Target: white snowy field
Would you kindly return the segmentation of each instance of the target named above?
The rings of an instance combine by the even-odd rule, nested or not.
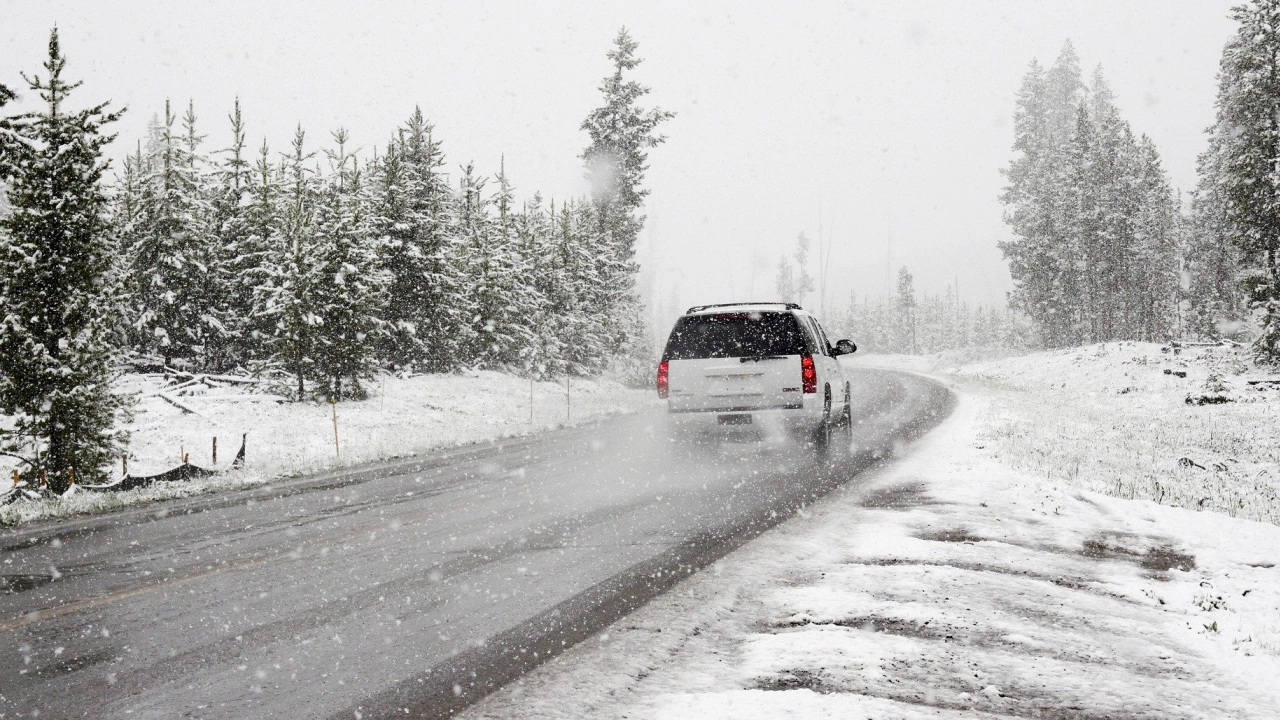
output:
[[[961,397],[957,413],[896,460],[860,479],[674,588],[671,592],[472,708],[465,717],[640,718],[990,717],[1275,718],[1280,699],[1280,527],[1218,512],[1169,507],[1205,487],[1222,487],[1216,498],[1245,499],[1237,514],[1260,517],[1272,506],[1246,497],[1233,466],[1276,470],[1273,440],[1249,441],[1249,423],[1275,418],[1275,397],[1259,390],[1260,401],[1187,407],[1184,396],[1202,388],[1208,360],[1183,358],[1188,378],[1164,377],[1159,347],[1128,344],[976,363],[957,368],[917,365],[951,383]],[[1143,493],[1143,477],[1182,493],[1153,500],[1113,496]],[[1057,456],[1079,459],[1071,473],[1054,470]],[[1199,411],[1213,409],[1213,438],[1195,433],[1210,423]],[[1208,469],[1178,468],[1176,460],[1192,456]],[[1161,469],[1224,476],[1210,482],[1197,475],[1161,474]],[[1129,452],[1155,446],[1156,461]],[[1247,373],[1233,375],[1233,384],[1246,388]],[[1275,431],[1269,424],[1254,426],[1255,436]]]
[[[1123,342],[959,364],[949,357],[867,356],[861,364],[903,367],[943,378],[966,392],[991,398],[993,410],[983,417],[981,433],[986,450],[1004,464],[1068,486],[1122,497],[1148,499],[1171,506],[1219,511],[1232,516],[1280,523],[1280,380],[1280,372],[1254,367],[1247,360],[1247,348],[1231,346],[1171,348],[1151,343]],[[1219,399],[1227,402],[1204,404],[1187,403],[1188,397],[1195,401]]]
[[[390,376],[370,384],[370,399],[337,404],[338,443],[335,449],[333,407],[324,403],[281,403],[254,398],[235,386],[210,388],[177,399],[195,412],[186,412],[153,394],[163,385],[160,378],[136,375],[123,378],[124,390],[140,394],[131,428],[128,471],[135,475],[151,475],[177,466],[185,452],[192,464],[212,468],[228,468],[240,446],[241,436],[246,433],[246,468],[220,476],[177,483],[161,483],[139,490],[117,493],[76,492],[63,499],[18,502],[0,508],[0,527],[42,518],[68,515],[267,482],[280,477],[302,475],[453,446],[527,434],[637,409],[647,402],[655,402],[652,392],[628,388],[609,380],[571,379],[567,399],[565,382],[531,382],[527,379],[490,371],[455,374],[422,375],[406,378]],[[212,464],[213,437],[218,439],[218,464]],[[9,466],[3,466],[4,482],[8,482]]]

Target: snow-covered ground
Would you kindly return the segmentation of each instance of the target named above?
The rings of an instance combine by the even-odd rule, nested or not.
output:
[[[1280,371],[1269,372],[1249,365],[1245,348],[1238,346],[1172,348],[1150,343],[1124,342],[960,364],[946,357],[867,356],[861,363],[904,367],[946,378],[964,392],[992,398],[992,411],[982,418],[982,437],[991,455],[1007,465],[1074,488],[1088,489],[1121,497],[1147,499],[1178,507],[1213,510],[1234,516],[1280,523],[1280,383],[1257,382],[1267,378],[1280,378]]]
[[[246,469],[203,480],[158,484],[146,489],[120,493],[76,492],[66,499],[19,502],[0,508],[0,525],[9,525],[34,519],[93,511],[269,481],[279,477],[306,474],[383,459],[407,456],[438,448],[513,436],[588,421],[638,408],[653,400],[652,391],[631,389],[609,380],[571,379],[566,400],[565,382],[539,382],[491,371],[387,378],[371,384],[370,399],[337,404],[338,445],[335,449],[333,407],[323,403],[281,403],[253,398],[240,386],[212,388],[177,399],[195,412],[185,412],[154,394],[163,386],[160,378],[137,375],[125,376],[124,389],[140,396],[130,428],[132,432],[128,470],[133,475],[148,475],[175,467],[185,453],[194,465],[224,469],[231,463],[246,433]],[[218,441],[218,465],[212,464],[213,437]]]
[[[1275,399],[1271,391],[1244,390],[1250,372],[1229,374],[1240,403],[1189,407],[1185,395],[1202,390],[1208,369],[1222,360],[1161,353],[1159,346],[1124,344],[952,366],[916,361],[915,367],[949,381],[961,397],[957,413],[898,460],[846,487],[601,633],[469,710],[469,717],[653,718],[854,717],[862,718],[977,717],[1275,718],[1280,700],[1280,526],[1242,518],[1266,516],[1269,500],[1246,497],[1233,466],[1276,470],[1273,438],[1252,440],[1275,431]],[[1171,506],[1212,483],[1182,470],[1222,476],[1214,502],[1235,497],[1237,515]],[[1144,476],[1166,488],[1161,504],[1142,498]],[[1077,459],[1079,466],[1064,472],[1050,458]],[[1192,456],[1206,470],[1177,466],[1177,458]],[[1187,378],[1163,375],[1165,366],[1187,372]],[[893,358],[862,361],[901,366]]]

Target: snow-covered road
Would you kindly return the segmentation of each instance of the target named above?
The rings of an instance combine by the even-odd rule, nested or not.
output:
[[[641,414],[497,444],[80,519],[32,524],[0,535],[6,592],[0,599],[0,695],[0,717],[88,717],[360,717],[431,716],[454,710],[584,639],[761,532],[798,512],[938,422],[951,407],[951,394],[934,382],[890,371],[860,370],[853,376],[860,410],[851,451],[820,461],[810,452],[751,443],[674,449],[658,430],[660,416]]]

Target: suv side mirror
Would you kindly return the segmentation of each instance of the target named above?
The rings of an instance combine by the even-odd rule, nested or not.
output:
[[[845,355],[855,353],[858,347],[851,340],[843,339],[836,342],[835,355]]]

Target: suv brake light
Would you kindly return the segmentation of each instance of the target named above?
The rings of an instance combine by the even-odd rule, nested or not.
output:
[[[669,385],[668,376],[669,366],[667,360],[662,360],[658,366],[657,377],[657,386],[658,398],[663,399],[668,398],[669,390]]]
[[[817,393],[817,376],[814,361],[811,355],[806,354],[801,357],[801,376],[803,393]],[[660,379],[660,383],[664,382]],[[664,374],[659,377],[664,377]]]

